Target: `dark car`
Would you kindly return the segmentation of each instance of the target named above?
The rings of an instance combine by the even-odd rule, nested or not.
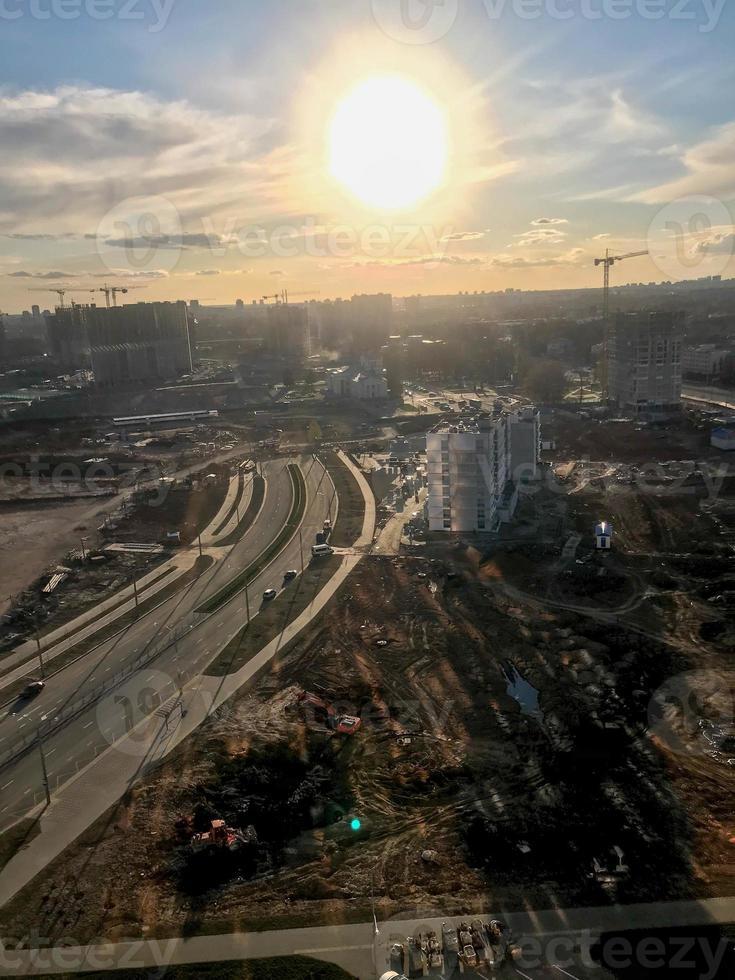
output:
[[[45,687],[45,682],[42,680],[36,679],[29,682],[24,689],[21,696],[24,700],[30,700],[38,696],[42,692]]]
[[[298,571],[294,569],[289,569],[284,574],[284,581],[290,581],[296,578],[298,574]]]

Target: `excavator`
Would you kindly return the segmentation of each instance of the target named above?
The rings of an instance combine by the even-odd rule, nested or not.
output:
[[[301,708],[305,713],[310,710],[316,720],[325,723],[330,730],[338,734],[353,735],[361,728],[361,719],[355,716],[338,714],[332,704],[317,695],[310,692],[300,692],[298,700]]]
[[[220,848],[226,848],[232,851],[237,850],[242,844],[254,842],[256,835],[254,828],[249,826],[245,833],[227,826],[224,819],[212,819],[209,831],[195,834],[191,840],[191,845],[194,850],[199,850],[212,846]]]

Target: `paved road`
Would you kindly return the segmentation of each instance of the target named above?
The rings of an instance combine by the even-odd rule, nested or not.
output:
[[[100,685],[135,663],[144,653],[157,654],[155,661],[145,668],[134,671],[119,687],[80,712],[74,720],[44,739],[44,753],[52,792],[171,696],[189,678],[201,672],[246,620],[244,596],[236,596],[209,618],[194,612],[195,608],[253,560],[278,534],[290,511],[292,496],[286,458],[265,463],[267,491],[260,519],[232,549],[229,556],[182,593],[176,595],[127,630],[55,676],[39,698],[16,715],[10,709],[0,721],[0,752],[22,735],[32,736],[40,724],[52,725],[59,712],[98,690]],[[0,830],[44,800],[40,754],[34,749],[0,771]],[[310,498],[302,530],[305,550],[309,548],[332,506],[333,487],[320,463],[307,456],[302,465]],[[251,614],[257,614],[264,589],[280,586],[287,568],[301,568],[298,535],[249,587]]]
[[[38,951],[0,951],[0,975],[28,975],[35,972],[54,973],[82,969],[111,969],[115,966],[146,968],[274,956],[307,955],[338,964],[362,980],[380,976],[388,967],[391,943],[433,928],[440,935],[442,917],[426,919],[407,918],[378,923],[377,934],[373,922],[261,932],[168,939]],[[600,934],[641,930],[630,955],[640,962],[640,956],[656,956],[656,951],[642,945],[648,931],[688,928],[695,940],[702,927],[731,924],[735,918],[735,897],[699,901],[639,904],[571,909],[532,910],[499,916],[497,910],[479,915],[485,921],[500,916],[508,924],[523,948],[523,957],[514,972],[527,980],[564,980],[565,976],[577,980],[605,980],[610,974],[589,962],[588,950]],[[714,959],[722,958],[727,949],[710,949]],[[681,946],[670,950],[670,956],[685,952]],[[618,946],[616,953],[619,963],[621,950]]]

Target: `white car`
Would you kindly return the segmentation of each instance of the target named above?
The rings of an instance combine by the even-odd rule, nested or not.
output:
[[[264,591],[263,596],[263,601],[270,601],[274,599],[278,594],[276,589],[271,588]]]

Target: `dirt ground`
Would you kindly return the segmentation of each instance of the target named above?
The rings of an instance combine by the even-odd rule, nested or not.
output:
[[[669,899],[729,893],[733,821],[728,802],[735,774],[723,759],[691,757],[647,736],[651,698],[668,679],[705,662],[714,670],[726,665],[714,648],[699,662],[691,642],[674,647],[626,626],[508,596],[494,566],[473,550],[460,549],[450,564],[387,558],[367,558],[325,615],[252,690],[234,701],[49,869],[42,884],[28,889],[1,915],[5,934],[20,936],[29,917],[52,939],[71,930],[79,939],[272,927],[366,917],[372,888],[384,918],[432,909],[455,915],[478,909]],[[301,689],[313,690],[364,721],[353,738],[339,737],[299,710],[295,699]],[[216,815],[246,835],[252,826],[258,839],[237,852],[193,852],[188,841]],[[622,850],[625,871],[616,874],[615,846]]]
[[[319,620],[292,644],[254,686],[231,702],[67,851],[0,915],[4,935],[22,937],[30,920],[52,941],[69,932],[79,940],[213,932],[369,919],[372,895],[383,919],[416,915],[682,899],[733,894],[735,720],[732,716],[732,651],[735,646],[735,574],[732,563],[735,489],[727,478],[714,489],[701,478],[644,489],[614,471],[603,478],[582,469],[560,488],[530,488],[524,495],[516,523],[500,540],[432,545],[424,556],[366,557]],[[337,735],[297,701],[304,689],[326,698],[340,714],[358,715],[363,727],[351,737]],[[219,816],[241,837],[237,850],[191,849],[190,840]],[[593,552],[592,527],[602,514],[615,528],[613,553]]]

